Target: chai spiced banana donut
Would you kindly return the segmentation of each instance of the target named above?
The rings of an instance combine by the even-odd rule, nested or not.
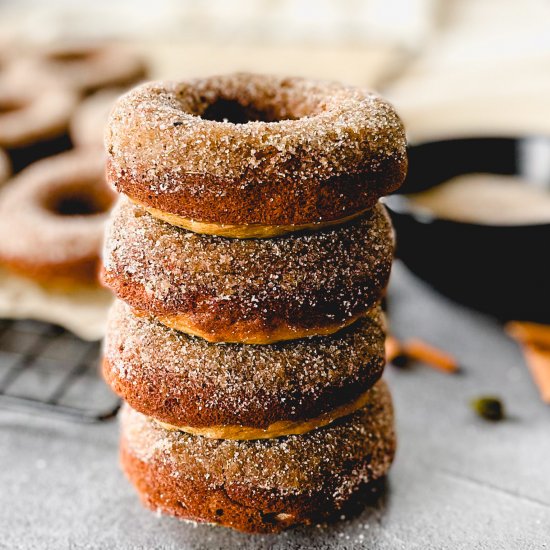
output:
[[[106,215],[114,199],[114,194],[105,183],[103,169],[103,155],[99,151],[81,152],[76,150],[37,162],[27,168],[11,181],[0,193],[0,263],[14,271],[40,282],[60,286],[79,284],[98,284],[97,275],[100,262],[100,253]]]
[[[89,93],[104,87],[115,86],[128,86],[143,78],[146,74],[146,67],[141,55],[122,45],[111,43],[82,43],[78,42],[47,46],[31,54],[23,62],[27,71],[48,76],[79,92]]]
[[[109,114],[118,97],[125,91],[121,88],[107,88],[98,91],[84,99],[77,108],[71,120],[69,129],[72,142],[78,147],[92,147],[103,148],[104,130]]]
[[[154,421],[125,405],[122,412],[121,459],[123,470],[138,492],[145,505],[152,509],[191,520],[214,523],[249,532],[276,532],[294,525],[316,523],[332,517],[364,491],[369,484],[385,475],[393,459],[396,446],[391,398],[385,382],[379,381],[369,392],[369,398],[362,409],[327,426],[299,435],[252,441],[242,441],[211,439],[182,432],[165,430]]]
[[[355,321],[381,298],[389,278],[394,246],[392,229],[387,213],[381,204],[361,218],[337,227],[270,239],[237,239],[197,234],[168,224],[155,218],[128,200],[122,199],[114,210],[107,230],[104,251],[103,281],[119,298],[130,304],[138,314],[149,313],[167,326],[216,342],[239,342],[253,344],[263,344],[315,335],[331,334]]]
[[[0,80],[0,147],[10,150],[18,149],[32,145],[39,141],[45,148],[44,142],[60,136],[66,131],[70,117],[77,103],[77,96],[75,92],[63,86],[49,78],[36,76],[32,78],[19,67],[14,67],[1,75]]]
[[[303,229],[313,229],[346,221],[372,208],[380,197],[398,188],[404,179],[407,167],[405,134],[402,123],[391,105],[375,94],[361,89],[328,82],[247,74],[235,74],[178,82],[153,82],[138,87],[121,97],[111,114],[106,134],[108,157],[108,179],[118,190],[159,218],[192,231],[240,238],[269,237]]]
[[[114,391],[139,412],[186,432],[213,438],[234,439],[256,439],[303,433],[327,424],[362,407],[368,398],[368,390],[381,376],[384,365],[384,334],[382,314],[378,305],[352,326],[335,335],[277,343],[270,346],[239,344],[215,344],[166,327],[150,318],[136,317],[123,301],[116,301],[110,313],[104,349],[103,375]]]

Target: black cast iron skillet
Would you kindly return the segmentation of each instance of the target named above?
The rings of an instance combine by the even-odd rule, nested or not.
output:
[[[409,173],[401,191],[385,200],[390,212],[397,234],[397,256],[416,274],[444,294],[460,302],[503,319],[519,319],[550,323],[550,222],[530,225],[484,225],[451,221],[429,216],[419,210],[403,195],[428,189],[459,175],[477,172],[517,175],[550,189],[550,137],[533,136],[516,138],[479,138],[446,140],[415,145],[409,148]]]

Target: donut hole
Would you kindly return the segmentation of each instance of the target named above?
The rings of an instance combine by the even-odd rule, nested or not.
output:
[[[105,213],[110,209],[112,202],[111,197],[104,193],[90,187],[91,188],[71,188],[61,189],[56,193],[50,195],[47,199],[45,205],[48,211],[58,216],[91,216]]]
[[[106,210],[102,209],[95,201],[93,196],[80,194],[81,195],[76,194],[71,196],[65,196],[59,197],[55,203],[51,207],[55,214],[62,216],[83,215],[92,215],[104,212]]]
[[[294,118],[288,115],[283,116],[273,107],[260,108],[251,104],[245,105],[237,100],[233,99],[218,98],[205,109],[201,115],[203,119],[219,122],[229,122],[235,124],[245,124],[249,122],[278,122],[282,120],[293,120]]]

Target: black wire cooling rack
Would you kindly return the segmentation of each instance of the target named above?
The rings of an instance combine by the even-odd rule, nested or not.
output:
[[[72,420],[86,422],[95,422],[107,420],[115,416],[121,403],[102,380],[99,373],[100,344],[96,342],[87,342],[58,327],[41,322],[22,320],[0,320],[0,407],[4,409],[16,409],[22,411],[37,412],[65,417]]]

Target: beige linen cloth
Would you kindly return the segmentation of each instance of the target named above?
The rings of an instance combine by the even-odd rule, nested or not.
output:
[[[52,323],[63,327],[83,339],[92,341],[101,339],[104,335],[107,312],[112,301],[111,293],[103,289],[82,289],[71,291],[58,291],[47,289],[27,279],[11,274],[0,268],[0,317],[11,319],[32,319]]]

